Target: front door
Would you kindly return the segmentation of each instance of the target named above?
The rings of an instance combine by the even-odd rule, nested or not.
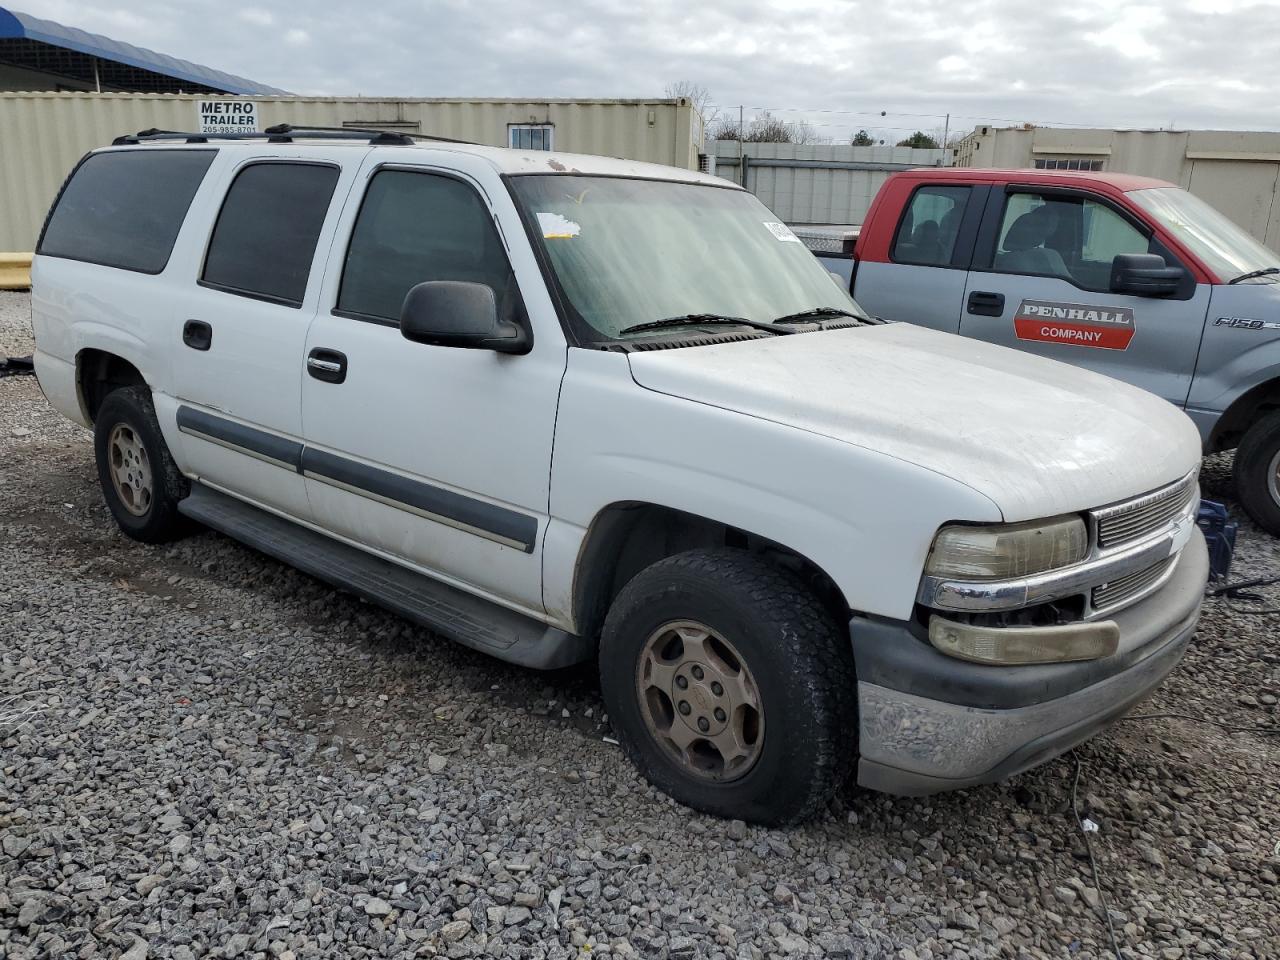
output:
[[[1119,254],[1158,253],[1171,265],[1180,265],[1142,223],[1102,196],[1073,191],[1012,187],[1001,193],[993,190],[966,288],[961,334],[1077,365],[1137,385],[1182,407],[1187,399],[1209,299],[1209,286],[1187,280],[1179,297],[1151,298],[1109,292],[1112,261]]]
[[[326,219],[352,179],[338,164],[275,155],[227,165],[220,188],[211,192],[205,211],[193,211],[205,224],[193,237],[191,259],[200,264],[197,278],[183,278],[181,295],[173,298],[180,311],[173,319],[174,393],[184,469],[216,488],[303,520],[311,514],[299,468],[301,449],[301,354],[319,290],[312,261],[322,264],[328,248],[316,252]]]
[[[542,614],[541,543],[547,526],[550,466],[557,399],[566,361],[565,341],[539,336],[526,356],[422,344],[403,339],[397,323],[405,296],[413,285],[432,280],[476,281],[492,287],[505,320],[528,323],[509,245],[519,244],[528,286],[541,284],[525,237],[498,231],[492,204],[505,201],[514,220],[514,210],[503,186],[493,178],[483,192],[471,178],[414,166],[380,166],[366,172],[365,196],[345,213],[330,262],[324,303],[307,336],[306,356],[341,365],[341,374],[316,368],[303,380],[304,473],[316,523],[332,533],[533,616]]]

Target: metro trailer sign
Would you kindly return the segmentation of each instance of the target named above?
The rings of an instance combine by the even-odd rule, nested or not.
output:
[[[198,131],[205,134],[228,133],[254,133],[259,131],[257,103],[250,100],[227,99],[197,101],[198,119]]]
[[[1023,300],[1014,317],[1015,334],[1019,340],[1060,343],[1099,349],[1126,350],[1135,335],[1134,311],[1128,307],[1091,305],[1032,300]]]

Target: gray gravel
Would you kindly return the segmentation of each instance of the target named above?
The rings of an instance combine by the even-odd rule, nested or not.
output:
[[[1101,880],[1096,887],[1069,804],[1074,761],[1063,758],[1005,784],[921,800],[887,798],[846,787],[817,822],[777,831],[712,819],[680,808],[642,783],[612,743],[590,669],[547,676],[512,668],[452,645],[210,532],[161,549],[134,544],[115,532],[96,489],[89,434],[54,414],[31,377],[0,378],[0,700],[11,721],[0,729],[0,958],[65,957],[589,957],[1107,957],[1101,902],[1109,905],[1126,957],[1279,957],[1280,738],[1177,719],[1127,722],[1080,748],[1080,806],[1101,828],[1092,836]],[[1280,616],[1250,617],[1213,600],[1185,665],[1138,714],[1175,712],[1239,727],[1278,723]],[[30,352],[28,297],[0,292],[0,352]],[[1237,574],[1280,573],[1278,543],[1244,522]],[[1229,462],[1217,457],[1206,469],[1206,492],[1230,499]]]

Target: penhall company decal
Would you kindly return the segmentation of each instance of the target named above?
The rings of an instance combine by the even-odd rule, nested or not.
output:
[[[1023,299],[1014,317],[1015,334],[1019,340],[1059,343],[1100,349],[1126,350],[1135,335],[1134,311],[1128,307],[1091,305]]]

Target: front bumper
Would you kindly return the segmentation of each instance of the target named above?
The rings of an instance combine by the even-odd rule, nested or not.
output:
[[[860,734],[859,784],[898,795],[921,795],[1001,780],[1039,764],[1067,750],[1109,725],[1154,689],[1179,662],[1197,626],[1209,566],[1204,540],[1197,530],[1181,552],[1167,581],[1157,592],[1109,617],[1119,625],[1122,637],[1116,653],[1102,659],[1070,663],[998,667],[950,658],[912,634],[906,623],[855,616],[850,626],[858,678]]]

